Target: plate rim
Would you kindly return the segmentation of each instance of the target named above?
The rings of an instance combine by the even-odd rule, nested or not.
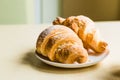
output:
[[[109,52],[108,48],[107,51],[104,52],[100,55],[96,57],[103,56],[103,57],[98,60],[94,61],[95,62],[92,61],[78,64],[65,64],[51,61],[44,58],[42,58],[46,56],[41,55],[43,54],[37,53],[35,50],[35,55],[38,59],[47,64],[52,66],[64,68],[79,68],[91,66],[96,64],[100,62],[106,57],[108,56]],[[90,55],[89,54],[89,56],[90,56]],[[41,58],[41,56],[42,56],[42,57]],[[95,56],[94,55],[94,57],[95,57]]]

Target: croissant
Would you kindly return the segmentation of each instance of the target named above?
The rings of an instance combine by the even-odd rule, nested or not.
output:
[[[72,16],[65,19],[60,17],[57,17],[56,20],[53,21],[54,26],[55,25],[59,25],[57,24],[62,25],[64,25],[72,29],[79,37],[80,38],[82,39],[84,46],[87,50],[91,49],[97,53],[101,53],[105,51],[108,44],[104,41],[103,41],[101,37],[98,29],[96,29],[96,28],[93,21],[89,18],[85,16],[81,15],[79,16]]]
[[[44,56],[48,57],[48,59],[50,59],[52,61],[58,62],[62,63],[71,64],[75,62],[82,63],[86,62],[88,58],[88,54],[86,50],[83,46],[83,44],[81,40],[70,28],[60,25],[55,25],[48,27],[48,28],[43,31],[42,31],[37,40],[36,45],[36,50],[38,54],[42,54]]]

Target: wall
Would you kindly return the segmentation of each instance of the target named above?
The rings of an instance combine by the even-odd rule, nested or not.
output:
[[[51,23],[56,17],[61,15],[61,1],[63,0],[0,0],[0,24],[34,24],[47,23]]]
[[[0,24],[21,24],[22,22],[22,24],[26,23],[26,17],[25,4],[25,0],[0,0]]]
[[[43,0],[42,3],[43,7],[42,5],[42,23],[51,23],[56,17],[61,15],[61,1],[63,0]]]
[[[63,17],[67,17],[73,15],[85,15],[93,19],[94,20],[119,20],[120,18],[120,1],[118,0],[63,0]]]

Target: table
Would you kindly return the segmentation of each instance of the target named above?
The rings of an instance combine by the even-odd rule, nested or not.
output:
[[[48,64],[43,63],[34,56],[35,47],[37,38],[41,31],[45,29],[49,24],[47,25],[44,24],[40,25],[0,25],[0,80],[120,80],[120,46],[120,36],[119,38],[120,32],[120,22],[118,21],[108,21],[104,22],[95,22],[96,26],[99,28],[102,35],[108,43],[110,52],[109,56],[107,57],[102,61],[98,64],[90,67],[74,69],[69,69],[59,68],[47,65]]]

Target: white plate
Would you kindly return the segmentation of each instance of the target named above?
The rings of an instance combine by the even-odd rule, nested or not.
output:
[[[50,61],[49,59],[41,55],[42,54],[35,53],[35,56],[40,60],[45,63],[56,67],[69,68],[79,68],[86,67],[97,64],[98,63],[102,60],[108,55],[109,51],[110,50],[106,50],[105,52],[100,55],[95,55],[97,56],[93,55],[95,56],[91,55],[88,56],[88,61],[87,62],[78,64],[79,63],[70,64],[66,64],[55,62]]]

